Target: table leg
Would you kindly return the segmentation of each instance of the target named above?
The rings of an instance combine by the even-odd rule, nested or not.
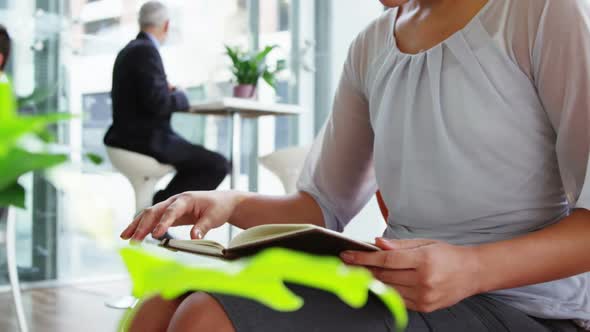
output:
[[[231,171],[230,186],[232,190],[239,190],[239,183],[241,164],[241,115],[237,112],[233,112],[231,116],[232,120],[231,141],[231,160],[232,166]],[[233,235],[233,230],[231,224],[229,227],[229,239],[230,241]]]
[[[6,229],[6,251],[7,261],[9,280],[11,287],[18,324],[21,332],[28,332],[28,328],[26,320],[22,301],[20,285],[18,275],[16,258],[15,241],[16,234],[15,219],[16,217],[12,208],[8,208],[6,219],[7,220]]]

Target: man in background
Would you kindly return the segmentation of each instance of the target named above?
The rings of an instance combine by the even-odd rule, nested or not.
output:
[[[158,47],[167,39],[169,28],[169,16],[167,8],[159,1],[149,1],[140,8],[139,18],[140,32],[135,40],[131,41],[118,55],[114,66],[112,92],[113,122],[104,139],[104,143],[108,146],[124,149],[150,156],[165,164],[173,165],[177,169],[177,174],[165,189],[156,193],[153,199],[154,204],[162,201],[178,193],[195,190],[215,190],[229,172],[228,162],[222,155],[208,150],[201,146],[191,144],[173,131],[170,123],[172,112],[189,109],[189,104],[186,95],[168,82]]]

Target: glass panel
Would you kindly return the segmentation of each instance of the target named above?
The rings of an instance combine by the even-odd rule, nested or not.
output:
[[[7,25],[15,41],[13,56],[8,68],[18,94],[25,97],[36,89],[51,89],[53,94],[35,108],[22,110],[28,112],[64,111],[78,116],[73,120],[54,128],[59,145],[71,155],[72,163],[52,176],[49,181],[40,175],[27,175],[20,181],[28,190],[28,209],[18,212],[17,241],[18,262],[23,280],[99,278],[124,273],[115,248],[119,244],[117,235],[135,213],[133,192],[127,180],[112,169],[101,140],[112,120],[110,95],[113,63],[117,54],[138,32],[137,13],[144,0],[0,0],[0,21]],[[186,90],[192,102],[232,95],[232,86],[228,60],[224,53],[223,44],[247,46],[257,40],[260,46],[277,44],[279,48],[269,56],[269,64],[283,59],[290,64],[294,0],[169,0],[171,16],[171,35],[161,52],[170,82]],[[257,164],[256,156],[245,155],[257,147],[264,154],[292,144],[292,118],[267,117],[260,120],[258,127],[253,121],[246,121],[243,130],[243,176],[245,181]],[[229,155],[230,124],[226,118],[174,114],[172,127],[189,140]],[[279,74],[276,92],[262,82],[259,93],[261,100],[293,103],[297,101],[291,92],[298,82],[289,69]],[[265,185],[264,191],[277,193],[283,190],[276,178],[265,172],[257,182]],[[103,165],[93,165],[81,158],[85,152],[92,152],[105,157]],[[256,35],[251,34],[249,21],[253,17],[257,23]],[[214,239],[224,241],[226,229],[213,234]],[[4,283],[3,262],[0,258],[0,284]],[[256,2],[255,12],[247,6]],[[259,142],[251,140],[259,133]]]
[[[55,1],[31,1],[9,1],[2,4],[0,12],[0,22],[6,25],[13,39],[13,50],[8,68],[8,75],[12,77],[16,93],[21,97],[28,96],[35,92],[46,96],[35,105],[18,111],[24,113],[42,113],[63,111],[62,100],[65,95],[60,79],[62,75],[59,64],[61,39],[60,28],[64,23],[59,14],[61,9]],[[57,197],[56,188],[40,174],[29,174],[20,178],[20,182],[27,190],[27,210],[16,210],[17,218],[16,232],[17,246],[16,250],[20,276],[24,280],[37,280],[52,279],[56,277],[57,244],[56,240],[58,212],[56,203]],[[62,124],[51,129],[60,144],[66,141],[68,136],[63,134],[68,130],[67,124]],[[0,279],[5,277],[6,267],[3,263],[0,267]]]
[[[278,60],[285,60],[287,64],[292,64],[295,59],[291,59],[292,49],[291,17],[292,13],[292,0],[267,0],[260,3],[260,37],[259,41],[262,48],[267,45],[277,45],[278,47],[269,57],[269,65],[274,66]],[[295,128],[294,123],[296,120],[292,117],[276,117],[274,123],[274,130],[268,131],[274,134],[274,138],[268,137],[274,144],[274,149],[280,149],[297,143],[293,141],[291,131]],[[292,95],[294,85],[297,85],[296,78],[289,68],[278,75],[276,88],[274,92],[276,101],[280,103],[297,103],[296,96]],[[261,132],[265,132],[264,128]]]
[[[137,13],[144,0],[22,0],[5,2],[0,0],[0,19],[9,29],[15,40],[15,51],[9,67],[17,93],[24,96],[36,89],[51,87],[56,93],[31,112],[66,111],[79,117],[54,129],[60,142],[73,158],[66,171],[59,171],[48,181],[39,175],[22,177],[21,182],[28,190],[29,209],[18,212],[17,243],[19,269],[24,280],[99,278],[124,273],[116,250],[118,234],[135,213],[133,191],[125,178],[113,170],[107,158],[99,167],[82,159],[83,153],[92,152],[107,157],[101,138],[112,121],[110,95],[113,63],[118,51],[137,35]],[[170,82],[185,89],[192,102],[231,94],[230,74],[223,47],[224,43],[246,46],[250,42],[248,0],[178,0],[170,3],[171,31],[169,41],[160,49]],[[227,119],[176,114],[173,118],[174,128],[189,140],[228,155],[229,124]],[[0,284],[5,283],[4,255],[0,248]],[[226,241],[226,229],[211,234],[217,240]]]
[[[117,53],[138,34],[137,19],[138,10],[145,1],[127,0],[102,0],[96,1],[70,0],[72,10],[71,17],[78,20],[69,30],[69,39],[73,47],[68,61],[69,69],[68,74],[71,90],[70,107],[73,113],[83,113],[81,128],[72,132],[72,141],[81,141],[83,150],[105,155],[102,138],[111,121],[111,104],[110,97],[112,66]],[[174,85],[187,91],[190,101],[195,102],[228,94],[230,77],[223,51],[223,43],[245,45],[249,42],[248,23],[248,10],[243,0],[180,0],[168,3],[171,17],[169,38],[160,49],[169,80]],[[105,224],[93,232],[109,234],[105,239],[116,239],[116,235],[131,218],[134,212],[133,194],[129,185],[123,177],[112,170],[108,162],[96,168],[85,161],[82,174],[88,186],[93,187],[100,204],[96,209]],[[115,253],[107,254],[96,249],[102,245],[109,248],[110,242],[102,243],[94,235],[89,242],[84,236],[74,234],[61,255],[63,259],[62,271],[69,276],[82,276],[91,271],[101,270],[100,274],[111,274],[121,270]],[[191,142],[204,145],[208,148],[228,155],[228,122],[226,118],[202,117],[185,114],[174,114],[172,122],[174,129]],[[220,240],[225,240],[225,229],[212,236]],[[72,212],[68,218],[75,219],[77,214]],[[181,236],[186,236],[187,232],[176,232]],[[65,232],[71,234],[76,233],[71,229]]]
[[[279,46],[268,57],[268,64],[272,67],[276,66],[277,61],[282,60],[290,63],[291,46],[292,42],[291,28],[289,24],[291,12],[291,0],[265,0],[259,2],[259,9],[260,13],[259,20],[259,37],[258,42],[261,49],[267,46],[274,45]],[[295,84],[296,82],[289,82],[291,76],[289,70],[285,70],[277,76],[279,83],[275,92],[265,84],[261,84],[261,99],[271,98],[267,95],[274,95],[275,100],[282,103],[292,103],[289,93],[290,84]]]
[[[293,93],[297,84],[296,77],[293,73],[293,63],[297,60],[291,58],[293,37],[292,24],[296,19],[292,17],[294,11],[292,10],[293,0],[265,0],[259,2],[259,34],[258,42],[260,49],[270,45],[279,46],[268,56],[268,64],[272,67],[276,66],[277,61],[284,61],[287,65],[287,69],[278,74],[276,88],[274,90],[265,83],[261,81],[259,95],[261,100],[292,104],[298,103],[296,97]],[[298,143],[293,139],[295,136],[297,117],[287,116],[289,117],[277,117],[261,118],[258,127],[258,148],[262,156]],[[277,178],[264,168],[258,167],[259,176],[257,189],[266,193],[280,193],[285,191]],[[257,165],[257,161],[253,160],[251,165]]]

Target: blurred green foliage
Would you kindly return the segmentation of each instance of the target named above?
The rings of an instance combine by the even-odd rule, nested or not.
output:
[[[69,118],[69,115],[63,114],[30,115],[24,116],[18,115],[17,110],[20,105],[14,96],[10,82],[6,76],[0,74],[0,207],[15,206],[25,208],[25,189],[17,182],[20,176],[29,172],[46,169],[65,162],[68,157],[64,154],[57,154],[40,151],[31,151],[22,145],[20,140],[31,134],[44,142],[50,141],[53,136],[47,129],[49,125]],[[29,106],[41,98],[46,99],[49,95],[42,91],[37,95],[33,95],[19,101]]]
[[[129,272],[133,286],[133,295],[143,301],[155,295],[159,295],[165,299],[174,299],[188,292],[203,291],[243,297],[259,302],[275,310],[285,312],[295,311],[303,307],[303,299],[293,293],[285,286],[285,282],[315,288],[332,293],[353,308],[361,308],[366,304],[370,291],[379,297],[395,319],[398,332],[406,328],[408,318],[403,299],[394,289],[373,278],[372,274],[364,268],[347,266],[339,259],[335,257],[316,256],[280,248],[271,248],[252,257],[219,265],[207,264],[192,265],[172,257],[154,253],[139,247],[133,246],[121,249],[121,254]],[[119,331],[126,332],[136,312],[142,305],[137,305],[134,310],[129,311],[122,320]]]

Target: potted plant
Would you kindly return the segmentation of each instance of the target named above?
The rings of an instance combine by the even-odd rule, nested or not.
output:
[[[226,53],[230,58],[232,62],[232,72],[237,83],[233,91],[234,97],[245,98],[252,98],[255,94],[258,83],[261,78],[272,87],[276,89],[276,75],[281,71],[285,69],[285,60],[278,60],[274,68],[270,68],[267,64],[266,59],[270,52],[278,46],[267,46],[261,51],[247,52],[243,51],[238,47],[232,47],[225,45]]]

